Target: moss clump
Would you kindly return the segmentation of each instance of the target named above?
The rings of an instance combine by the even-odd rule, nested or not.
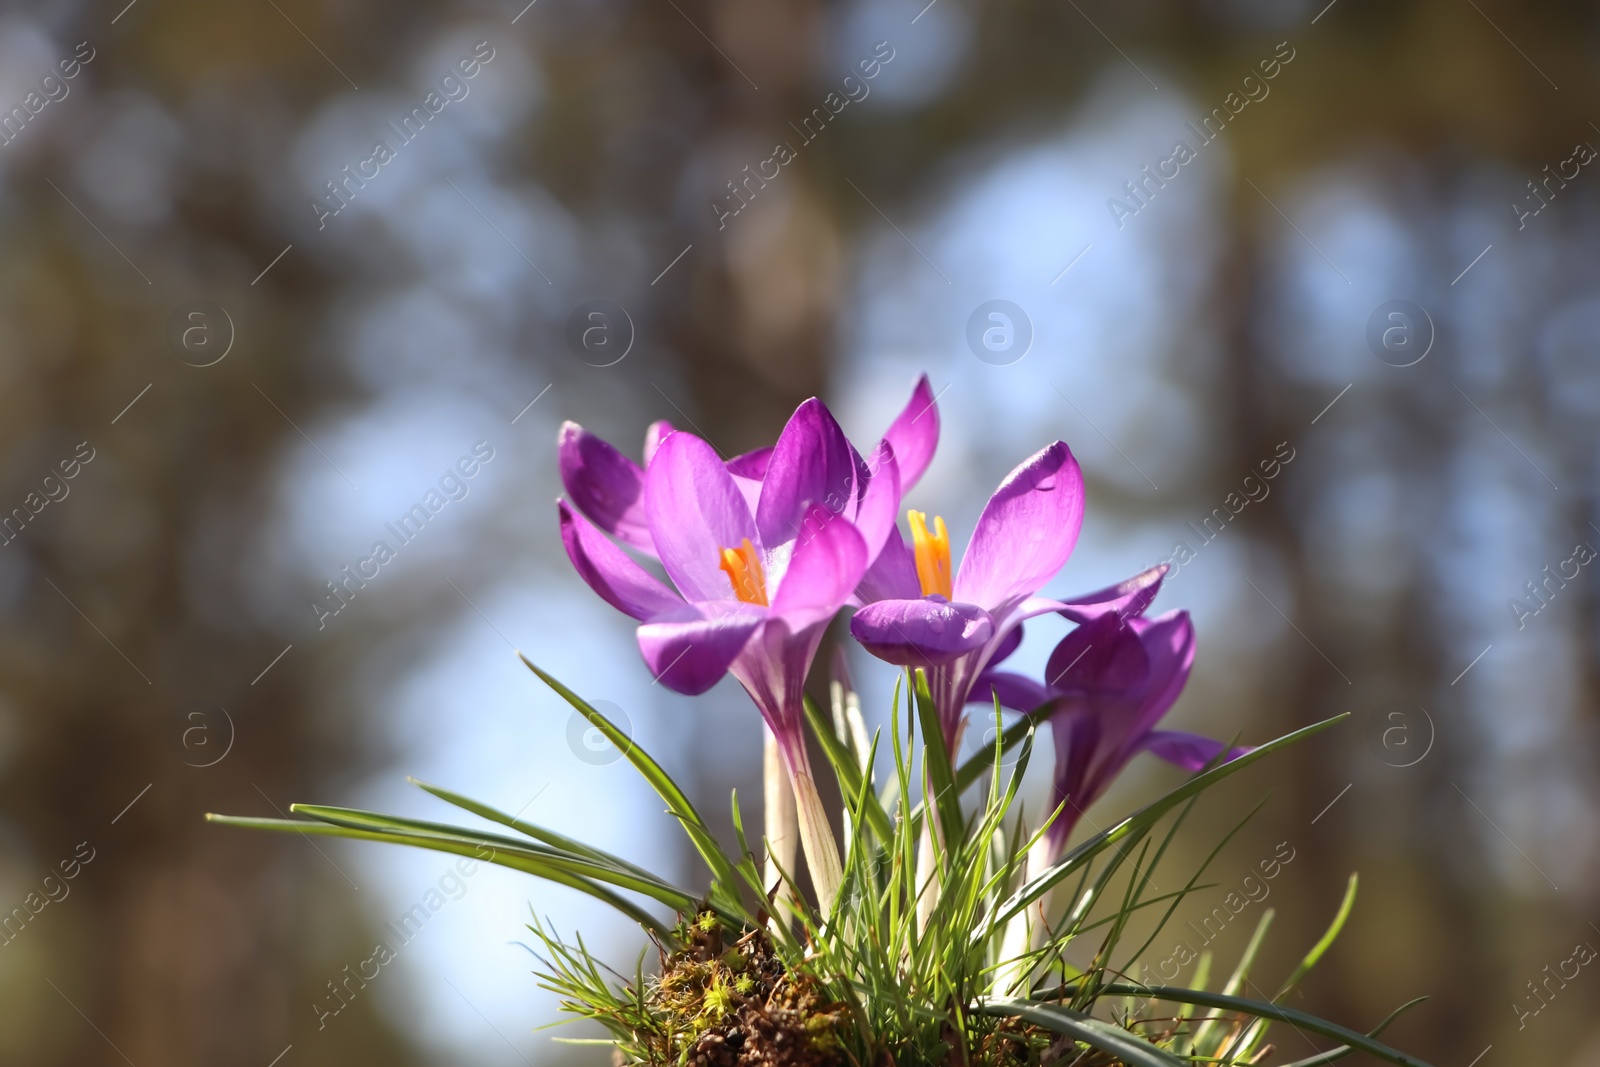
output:
[[[753,928],[728,947],[716,916],[704,912],[679,932],[685,947],[663,956],[661,975],[647,997],[655,1032],[636,1035],[654,1067],[843,1067],[848,1063],[841,1037],[849,1023],[848,1008],[828,997],[823,986],[808,975],[788,971],[775,954],[765,930]]]

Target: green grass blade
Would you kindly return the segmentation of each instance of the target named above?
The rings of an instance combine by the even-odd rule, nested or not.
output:
[[[955,773],[955,782],[958,793],[963,792],[978,781],[985,773],[993,768],[996,758],[994,749],[985,748],[967,759]],[[1000,733],[996,740],[996,747],[1002,755],[1020,742],[1038,722],[1031,713],[1024,716]]]
[[[1268,1002],[1178,987],[1137,985],[1122,983],[1108,983],[1102,990],[1108,994],[1129,994],[1243,1014],[1283,1022],[1302,1030],[1332,1038],[1400,1067],[1430,1067],[1425,1061],[1398,1051],[1358,1032],[1306,1013]]]
[[[643,876],[660,879],[656,875],[613,854],[593,847],[540,826],[522,820],[447,789],[409,777],[409,782],[444,801],[478,816],[516,830],[535,840],[567,852],[584,856]]]
[[[1071,875],[1083,862],[1123,839],[1147,831],[1170,809],[1270,754],[1319,732],[1348,717],[1350,713],[1343,713],[1285,735],[1235,759],[1197,775],[1156,801],[1079,845],[1052,868],[1024,886],[1003,905],[996,922],[1003,923],[1024,910],[1057,884]]]
[[[1352,873],[1347,883],[1346,891],[1336,915],[1323,935],[1301,960],[1294,971],[1272,999],[1275,1004],[1295,987],[1316,964],[1336,940],[1350,914],[1354,904],[1358,881],[1356,874]],[[1265,1035],[1270,1025],[1269,1020],[1260,1020],[1238,1038],[1242,1041],[1248,1036],[1253,1042],[1259,1042]],[[1223,993],[1232,994],[1238,992],[1238,983],[1231,982]],[[1273,915],[1269,908],[1267,915]]]
[[[1223,849],[1232,839],[1265,804],[1265,799],[1230,830],[1208,855],[1190,879],[1183,891],[1175,896],[1167,911],[1157,922],[1139,948],[1128,957],[1129,962],[1141,958],[1161,934],[1182,900],[1197,887],[1200,878]],[[1152,864],[1158,864],[1164,856],[1168,846],[1175,838],[1199,798],[1191,798],[1183,807],[1175,819]],[[1145,883],[1149,884],[1148,872]],[[1198,982],[1201,987],[1206,983]]]
[[[861,767],[866,754],[858,757],[837,737],[809,697],[803,701],[806,716],[812,731],[835,773],[841,796],[848,798],[860,795],[864,776]],[[890,818],[876,795],[869,788],[859,814],[865,818],[877,838],[884,843],[891,840],[893,832]]]
[[[1264,942],[1275,915],[1275,909],[1268,908],[1261,917],[1239,961],[1222,990],[1222,995],[1233,996],[1247,983],[1249,972]],[[1222,1044],[1220,1035],[1215,1047],[1208,1049],[1206,1039],[1220,1024],[1221,1018],[1214,1015],[1207,1018],[1196,1031],[1190,1046],[1195,1052],[1213,1055]],[[1239,1044],[1252,1032],[1253,1027],[1240,1032],[1225,1056],[1217,1057],[1225,1060],[1231,1059]],[[1254,1036],[1258,1039],[1264,1031],[1257,1031]]]
[[[1355,1049],[1348,1045],[1343,1045],[1312,1057],[1284,1065],[1284,1067],[1318,1067],[1335,1062],[1351,1054]],[[1368,1036],[1375,1038],[1403,1013],[1428,999],[1424,996],[1415,998],[1396,1008],[1376,1027],[1368,1032]]]
[[[762,881],[762,875],[757,865],[757,861],[749,846],[736,789],[730,793],[730,813],[740,851],[740,858],[737,868],[750,892],[760,902],[759,907],[763,909],[769,906],[765,897],[766,889]],[[787,937],[787,932],[780,927],[778,932]]]
[[[964,825],[949,752],[946,745],[938,712],[931,697],[926,673],[918,667],[915,676],[914,694],[919,726],[923,734],[924,750],[923,769],[934,795],[934,808],[940,833],[939,842],[948,857],[952,844],[964,838]]]
[[[976,1012],[990,1016],[1017,1017],[1112,1055],[1132,1067],[1184,1067],[1185,1061],[1157,1047],[1135,1034],[1111,1023],[1082,1014],[1061,1006],[1014,998],[993,997],[981,1000],[973,1007]]]
[[[327,824],[376,831],[434,836],[514,851],[528,851],[552,857],[571,855],[553,847],[518,839],[494,832],[470,829],[426,820],[421,820],[337,806],[294,803],[288,808],[291,814],[304,816]]]
[[[1321,938],[1307,953],[1273,999],[1278,1001],[1294,988],[1316,965],[1338,937],[1353,909],[1358,887],[1358,874],[1352,873],[1348,879],[1346,893],[1332,922]]]
[[[916,890],[912,882],[912,873],[915,869],[916,836],[920,833],[910,805],[910,769],[899,729],[900,721],[900,678],[896,679],[890,726],[894,760],[896,796],[898,814],[892,886],[896,891],[891,895],[889,921],[893,936],[892,955],[897,960],[908,952],[916,934],[915,923],[906,921],[906,916],[915,910]]]
[[[634,903],[596,882],[546,862],[534,854],[517,854],[466,838],[456,839],[351,828],[328,823],[206,814],[207,822],[261,830],[374,841],[406,845],[463,856],[482,862],[489,862],[533,875],[554,883],[577,889],[605,903],[669,944],[677,943],[671,929]],[[492,853],[487,858],[483,854],[485,847]]]
[[[518,652],[519,656],[527,667],[598,729],[621,751],[663,799],[685,829],[695,847],[712,872],[714,894],[724,906],[744,912],[738,891],[739,879],[733,863],[717,842],[688,798],[660,765],[629,737],[580,697]],[[744,920],[753,922],[753,916],[743,915]]]
[[[697,895],[676,887],[649,873],[638,874],[545,846],[528,844],[499,834],[487,834],[420,820],[412,820],[352,809],[315,805],[291,804],[291,813],[305,815],[329,825],[357,830],[402,835],[411,843],[423,840],[446,841],[521,857],[581,877],[645,895],[679,911],[693,913],[698,907]]]

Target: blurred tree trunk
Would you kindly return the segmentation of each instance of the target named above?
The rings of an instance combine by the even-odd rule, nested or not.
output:
[[[7,198],[26,193],[33,210],[7,213],[0,290],[8,329],[0,334],[0,492],[7,507],[22,502],[61,461],[92,452],[63,495],[0,550],[0,675],[0,798],[4,910],[23,903],[62,862],[93,855],[53,902],[0,950],[1,1062],[47,1065],[204,1064],[262,1067],[295,1043],[294,1064],[416,1063],[369,997],[359,1001],[317,1042],[312,1003],[342,962],[370,955],[374,918],[358,911],[347,884],[303,841],[280,841],[205,825],[206,810],[263,813],[321,791],[372,757],[349,720],[319,698],[319,652],[299,647],[264,672],[291,640],[253,612],[244,568],[273,507],[282,457],[303,444],[297,430],[261,394],[303,423],[313,409],[341,399],[308,340],[333,288],[293,257],[252,288],[251,276],[283,248],[283,236],[262,224],[252,157],[197,153],[185,158],[192,200],[173,190],[174,215],[162,229],[121,226],[95,209],[71,179],[85,146],[69,137],[117,98],[102,85],[125,86],[214,21],[202,4],[133,12],[109,31],[101,8],[72,24],[55,16],[55,41],[93,41],[96,63],[6,157]],[[167,342],[168,313],[199,294],[225,305],[240,335],[229,359],[205,370],[181,363]],[[268,7],[233,77],[268,81],[286,67],[278,45],[299,57],[306,43]],[[185,68],[165,105],[179,109],[205,65]],[[225,34],[193,52],[213,60],[230,50]]]

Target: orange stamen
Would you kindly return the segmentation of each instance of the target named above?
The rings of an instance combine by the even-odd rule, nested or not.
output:
[[[948,600],[952,595],[951,553],[948,534],[943,518],[936,515],[932,534],[928,530],[925,513],[908,510],[908,518],[912,533],[916,568],[923,595],[940,595]]]
[[[742,602],[764,606],[769,604],[762,565],[756,550],[749,539],[745,538],[738,549],[724,548],[720,550],[721,561],[719,567],[728,574],[735,596]]]

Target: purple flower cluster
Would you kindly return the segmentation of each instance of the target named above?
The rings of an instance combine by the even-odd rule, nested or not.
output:
[[[893,664],[925,669],[948,745],[958,742],[967,704],[993,701],[1049,722],[1056,742],[1055,804],[1067,803],[1049,836],[1062,845],[1079,815],[1141,750],[1196,770],[1222,753],[1217,741],[1153,728],[1179,695],[1193,662],[1194,634],[1187,612],[1145,618],[1167,568],[1159,567],[1089,596],[1060,602],[1038,595],[1068,561],[1082,527],[1085,494],[1081,470],[1065,443],[1054,442],[1020,464],[989,498],[956,567],[944,520],[908,512],[909,544],[896,523],[904,497],[927,469],[938,441],[939,415],[926,375],[883,438],[864,459],[820,400],[801,403],[772,447],[725,460],[702,438],[659,421],[646,432],[642,466],[572,422],[559,431],[559,465],[568,500],[558,502],[563,544],[580,575],[606,601],[639,621],[639,649],[661,683],[683,694],[703,693],[729,672],[744,685],[775,736],[800,801],[802,824],[812,780],[803,738],[803,685],[826,625],[845,608],[854,608],[850,633],[870,653]],[[1020,645],[1023,621],[1053,612],[1078,625],[1056,647],[1042,682],[993,669]],[[665,582],[634,557],[658,561]],[[820,860],[801,826],[813,871]]]

